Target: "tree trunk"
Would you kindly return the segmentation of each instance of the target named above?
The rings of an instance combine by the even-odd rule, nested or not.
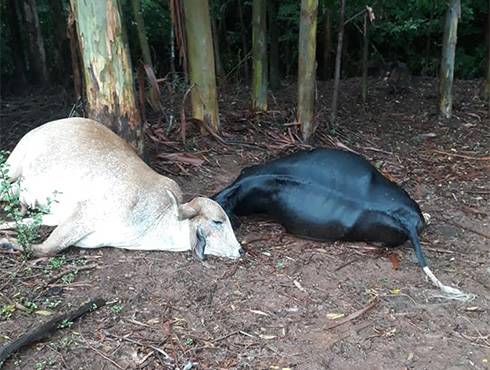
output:
[[[143,127],[134,92],[132,68],[128,50],[127,41],[121,17],[121,11],[118,0],[72,0],[77,24],[78,39],[84,67],[83,71],[86,88],[87,104],[87,111],[89,117],[103,123],[128,141],[137,151],[141,156],[143,152]]]
[[[150,50],[145,30],[144,21],[141,11],[140,4],[140,0],[131,0],[132,9],[134,14],[137,30],[139,42],[141,48],[142,56],[144,64],[145,64],[153,68]]]
[[[340,76],[342,56],[342,49],[344,29],[345,0],[340,0],[339,28],[337,45],[335,66],[334,85],[331,113],[331,125],[333,126],[335,123],[337,112],[338,99],[340,80]]]
[[[331,59],[333,46],[332,45],[332,41],[331,8],[328,6],[326,6],[325,11],[323,27],[324,29],[324,38],[323,61],[323,76],[324,80],[328,80],[331,76]]]
[[[83,85],[82,76],[80,71],[81,63],[81,59],[79,46],[77,36],[76,26],[74,10],[71,4],[70,6],[67,25],[67,36],[69,40],[71,61],[72,68],[74,89],[75,93],[75,97],[77,101],[82,99],[82,83]]]
[[[252,44],[253,71],[252,82],[252,109],[256,110],[267,111],[267,69],[267,53],[266,30],[266,0],[253,0],[252,29]]]
[[[46,61],[46,55],[44,45],[44,40],[41,33],[36,5],[36,0],[24,0],[23,5],[23,10],[26,24],[28,40],[30,65],[32,66],[33,77],[35,82],[43,84],[47,84],[49,79]]]
[[[247,85],[250,81],[249,70],[248,53],[247,34],[243,18],[243,12],[242,7],[241,0],[237,0],[238,11],[239,15],[241,32],[242,47],[243,59],[244,57],[243,66],[243,70],[245,78],[245,81],[247,81]]]
[[[26,59],[24,53],[24,44],[20,30],[24,27],[20,23],[19,10],[17,4],[17,0],[10,0],[6,9],[8,13],[6,16],[11,34],[11,49],[14,55],[14,74],[16,77],[16,88],[22,89],[25,85],[27,81],[27,70]]]
[[[53,16],[55,36],[55,64],[56,80],[62,82],[66,82],[66,76],[69,72],[67,66],[69,65],[68,54],[67,25],[67,17],[63,8],[63,5],[60,0],[49,0],[50,8]]]
[[[270,64],[269,68],[270,76],[270,86],[273,91],[277,90],[280,86],[279,59],[279,41],[278,26],[276,21],[277,13],[277,4],[275,0],[270,0],[267,2],[268,8],[267,10],[268,14],[269,26],[270,48]]]
[[[316,40],[318,0],[301,0],[301,16],[300,20],[298,74],[298,113],[297,120],[300,125],[304,142],[308,142],[315,131],[314,112],[316,72]]]
[[[489,1],[488,8],[489,10],[487,14],[487,30],[486,34],[487,50],[486,73],[486,80],[485,80],[481,90],[481,98],[487,101],[489,114],[490,116],[490,0]]]
[[[452,113],[452,90],[454,70],[455,53],[457,40],[457,30],[458,22],[461,12],[460,0],[451,0],[446,14],[446,21],[444,31],[440,74],[439,89],[439,112],[442,117],[447,119],[451,117]]]
[[[133,11],[136,23],[138,37],[139,43],[141,50],[142,55],[143,63],[151,68],[154,74],[155,73],[151,57],[150,49],[146,35],[144,20],[140,6],[140,0],[131,0],[132,9]],[[150,94],[150,104],[153,110],[158,112],[162,112],[159,93],[152,87],[149,92]],[[141,107],[142,110],[145,107]]]
[[[211,19],[212,33],[214,52],[215,61],[216,65],[216,73],[219,78],[222,78],[224,75],[224,71],[220,55],[220,48],[219,46],[220,44],[218,28],[216,24],[216,20],[214,16],[212,16]]]
[[[219,129],[219,121],[217,95],[216,87],[215,66],[208,0],[183,0],[185,24],[187,36],[187,50],[188,54],[190,82],[192,87],[191,95],[192,111],[192,117],[201,121],[209,127],[216,131]]]
[[[362,84],[361,88],[362,100],[365,105],[367,98],[367,75],[368,53],[368,48],[369,44],[368,37],[368,18],[369,16],[367,12],[364,14],[363,25],[363,48],[362,71]]]

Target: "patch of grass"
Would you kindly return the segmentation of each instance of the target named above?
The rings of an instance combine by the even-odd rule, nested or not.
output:
[[[57,300],[53,301],[48,298],[46,298],[43,303],[44,307],[46,308],[53,309],[57,307],[62,303],[61,300]]]
[[[16,309],[15,304],[6,304],[8,305],[3,305],[0,309],[0,317],[1,317],[6,320],[9,320]]]
[[[111,311],[116,314],[117,314],[121,313],[123,309],[123,305],[119,304],[113,304],[115,305],[111,306]]]
[[[29,314],[33,313],[34,311],[38,309],[38,305],[34,302],[26,298],[24,298],[21,300],[21,304],[27,309]]]
[[[61,279],[65,284],[71,284],[75,280],[78,273],[78,271],[70,271],[70,272],[64,275]]]
[[[46,359],[48,360],[43,360],[37,361],[34,365],[34,369],[37,370],[44,370],[55,365],[56,365],[56,360],[55,360],[51,358]]]
[[[65,256],[62,256],[58,257],[53,257],[49,259],[48,264],[48,269],[55,270],[61,269],[65,264],[66,262]]]
[[[72,326],[73,325],[73,321],[71,321],[66,319],[62,321],[58,326],[58,328],[62,329],[64,328],[68,328]]]
[[[54,344],[55,348],[59,349],[68,350],[69,350],[78,344],[78,338],[74,335],[69,335],[60,339],[56,342]]]

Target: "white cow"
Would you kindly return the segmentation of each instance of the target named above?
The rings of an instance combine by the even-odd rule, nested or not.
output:
[[[103,125],[90,119],[80,118],[68,118],[47,123],[31,131],[22,138],[7,160],[9,177],[19,185],[21,203],[30,207],[42,205],[52,198],[48,214],[43,217],[43,225],[57,226],[44,243],[32,247],[34,255],[52,255],[72,245],[84,248],[95,248],[105,246],[129,249],[178,251],[195,250],[201,260],[207,254],[232,258],[237,258],[244,252],[235,236],[228,217],[219,204],[208,198],[198,197],[187,203],[183,203],[181,190],[176,182],[155,172],[140,159],[129,144]]]

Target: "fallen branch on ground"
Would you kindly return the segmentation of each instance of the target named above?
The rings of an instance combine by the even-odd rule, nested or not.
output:
[[[371,300],[370,303],[361,309],[351,314],[346,317],[331,324],[326,327],[327,330],[331,329],[344,324],[355,319],[359,317],[371,309],[379,302],[379,298],[377,296]]]
[[[58,316],[35,328],[29,331],[17,339],[1,348],[0,351],[0,365],[15,352],[23,347],[39,341],[47,337],[56,330],[64,327],[64,325],[75,320],[85,314],[105,305],[106,301],[101,298],[96,298],[86,303],[79,308],[75,310]]]

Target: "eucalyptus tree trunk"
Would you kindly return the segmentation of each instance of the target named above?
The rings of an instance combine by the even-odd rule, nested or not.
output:
[[[131,0],[132,9],[135,17],[137,31],[139,43],[141,50],[142,55],[143,63],[151,68],[154,73],[154,70],[149,45],[146,34],[144,22],[140,5],[140,0]],[[149,98],[150,104],[153,110],[158,112],[162,111],[159,93],[152,87],[149,92]],[[141,117],[144,118],[144,113]],[[145,109],[142,106],[141,109]]]
[[[253,0],[252,19],[252,56],[253,60],[252,81],[252,87],[251,91],[252,95],[252,109],[257,110],[267,111],[268,108],[267,103],[267,72],[268,68],[267,63],[266,19],[266,0]]]
[[[223,65],[221,59],[220,48],[219,31],[218,29],[216,20],[214,16],[211,17],[212,35],[215,61],[216,65],[216,72],[217,76],[221,78],[222,77],[224,76],[224,70]]]
[[[336,55],[335,69],[334,82],[334,87],[332,100],[331,115],[331,125],[334,125],[335,123],[337,113],[338,99],[340,80],[340,76],[342,56],[342,52],[344,29],[345,1],[346,0],[340,0],[340,4],[339,25],[337,46]]]
[[[269,67],[270,79],[270,86],[273,91],[277,90],[280,86],[279,59],[279,35],[277,21],[276,22],[277,14],[277,5],[276,0],[268,0],[267,4],[268,6],[267,13],[268,11],[269,29],[270,51],[270,63]]]
[[[461,14],[461,7],[460,0],[450,0],[446,15],[446,20],[444,29],[443,44],[441,63],[439,87],[439,113],[444,118],[450,118],[452,114],[452,91],[455,55],[457,39],[457,32],[458,20]]]
[[[324,34],[323,41],[324,39],[323,60],[323,68],[322,68],[324,80],[328,80],[331,75],[331,64],[332,48],[333,50],[332,43],[332,14],[331,9],[328,4],[325,8],[324,20],[323,25]]]
[[[62,0],[49,0],[50,9],[53,16],[55,36],[55,66],[54,70],[57,73],[56,80],[63,82],[66,82],[66,76],[68,73],[69,58],[67,34],[67,18]]]
[[[363,47],[362,70],[362,75],[361,90],[362,100],[365,104],[367,100],[367,75],[368,53],[368,48],[369,44],[368,35],[368,18],[369,16],[367,12],[364,14],[363,25]]]
[[[77,26],[78,39],[84,68],[83,72],[86,91],[88,117],[103,123],[129,142],[141,156],[143,153],[143,125],[136,102],[133,83],[132,67],[127,44],[127,40],[121,17],[121,8],[118,0],[72,0]]]
[[[44,44],[44,40],[42,36],[36,6],[36,0],[23,0],[23,10],[27,31],[29,55],[29,61],[32,67],[34,81],[45,85],[49,79],[48,71],[46,61],[46,54]]]
[[[153,67],[150,50],[145,30],[144,21],[141,10],[140,5],[140,0],[131,0],[132,9],[134,14],[137,29],[138,37],[144,63],[152,68]]]
[[[185,25],[187,37],[187,47],[190,81],[192,88],[191,93],[192,117],[203,122],[215,131],[219,130],[219,121],[214,58],[212,36],[208,0],[183,0]]]
[[[299,41],[298,80],[298,95],[297,120],[300,125],[304,142],[308,142],[313,134],[315,129],[314,114],[316,71],[316,41],[317,19],[318,0],[301,0],[301,11]]]
[[[489,114],[490,114],[490,0],[489,3],[489,10],[487,18],[487,33],[486,37],[487,45],[487,50],[486,73],[486,80],[485,80],[481,90],[481,98],[487,101]]]
[[[242,7],[241,0],[237,0],[237,4],[240,22],[241,33],[243,60],[243,69],[245,80],[248,84],[250,81],[249,72],[248,49],[247,38],[247,34],[243,18],[243,12]]]
[[[71,63],[72,67],[73,79],[73,83],[75,95],[77,101],[82,99],[83,92],[82,89],[82,85],[81,62],[82,64],[80,53],[79,45],[77,36],[75,16],[74,14],[73,3],[75,2],[71,2],[70,5],[67,24],[67,36],[69,40],[70,52]]]

